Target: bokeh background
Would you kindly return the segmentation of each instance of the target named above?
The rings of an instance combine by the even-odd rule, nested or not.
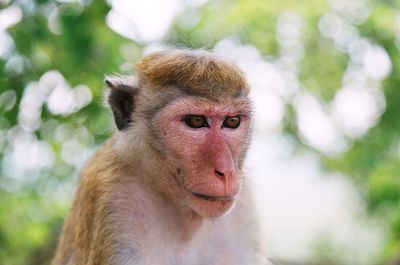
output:
[[[237,62],[246,73],[253,89],[251,93],[255,108],[254,136],[248,157],[246,174],[254,183],[254,191],[269,255],[277,264],[338,265],[400,265],[400,2],[395,0],[150,0],[0,0],[0,264],[22,265],[47,264],[52,257],[62,223],[75,190],[80,169],[86,160],[115,130],[110,111],[104,106],[104,74],[131,74],[135,63],[142,55],[152,51],[171,47],[208,49]]]

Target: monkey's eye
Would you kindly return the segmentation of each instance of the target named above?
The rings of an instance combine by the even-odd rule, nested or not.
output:
[[[240,123],[241,120],[239,115],[237,116],[229,117],[229,116],[225,118],[224,122],[223,123],[222,127],[224,127],[232,129],[237,129],[235,128],[239,127]]]
[[[184,116],[183,120],[185,123],[187,125],[192,128],[198,128],[205,127],[209,127],[209,126],[205,117],[206,116],[200,115],[189,115],[185,117]]]

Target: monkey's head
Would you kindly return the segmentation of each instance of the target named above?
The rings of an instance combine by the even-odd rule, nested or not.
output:
[[[156,189],[177,204],[179,209],[189,209],[203,217],[212,218],[220,216],[232,207],[240,191],[242,179],[241,171],[250,136],[251,106],[248,96],[249,88],[243,73],[235,66],[205,51],[171,50],[153,53],[145,57],[137,64],[135,76],[124,79],[107,79],[106,83],[111,89],[109,100],[119,132],[117,136],[117,147],[122,155],[139,162],[146,177]]]

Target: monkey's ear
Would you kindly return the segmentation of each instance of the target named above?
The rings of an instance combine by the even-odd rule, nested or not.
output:
[[[136,104],[135,99],[138,93],[138,89],[135,85],[135,81],[133,77],[132,78],[110,77],[106,77],[105,82],[110,89],[108,97],[108,101],[114,116],[114,119],[118,130],[122,130],[128,127],[129,123],[133,122],[132,118],[132,114],[136,108]]]

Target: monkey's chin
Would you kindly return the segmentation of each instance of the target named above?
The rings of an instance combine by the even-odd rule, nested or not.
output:
[[[193,210],[199,215],[204,218],[217,218],[223,215],[229,211],[233,207],[234,203],[234,197],[228,196],[222,196],[218,197],[212,196],[196,193],[192,193],[191,200],[191,205]]]

